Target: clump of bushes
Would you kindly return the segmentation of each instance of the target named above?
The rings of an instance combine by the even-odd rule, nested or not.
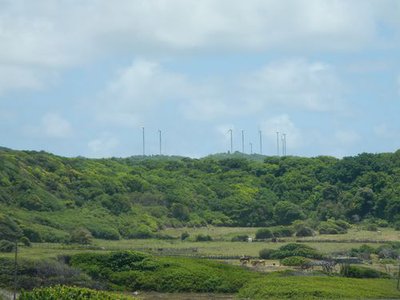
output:
[[[249,236],[247,235],[239,235],[232,237],[231,241],[234,242],[247,242],[249,238]]]
[[[315,249],[309,246],[303,244],[297,243],[290,243],[283,246],[276,250],[270,249],[262,249],[259,253],[260,258],[267,259],[283,259],[288,257],[299,256],[306,258],[320,259],[324,256]]]
[[[197,236],[196,234],[195,240],[196,242],[211,241],[212,241],[212,237],[210,235],[198,234]]]
[[[288,237],[292,236],[295,232],[292,227],[286,226],[278,226],[273,228],[272,227],[272,232],[274,237]]]
[[[261,228],[257,230],[255,236],[256,239],[266,239],[273,238],[274,236],[271,230],[267,228]]]
[[[84,244],[84,245],[91,244],[93,239],[92,235],[89,230],[88,230],[85,228],[78,228],[71,232],[71,240],[70,238],[71,243]]]
[[[6,240],[0,240],[0,252],[5,252],[5,253],[14,251],[14,248],[15,246],[13,242]]]
[[[350,228],[350,224],[342,220],[337,220],[329,219],[331,220],[321,222],[318,227],[318,230],[320,234],[343,234],[347,233],[347,229]]]
[[[363,244],[365,245],[362,245],[358,248],[352,248],[349,252],[349,256],[362,258],[363,259],[369,259],[371,258],[371,254],[375,253],[376,251],[373,247]]]
[[[301,266],[311,261],[310,259],[304,257],[298,256],[291,256],[293,257],[288,257],[283,259],[280,261],[282,265],[287,266]]]
[[[348,266],[341,269],[341,274],[346,277],[359,278],[389,278],[389,275],[385,273],[369,268],[360,266]]]
[[[122,251],[124,252],[100,253],[82,253],[74,255],[69,259],[71,265],[86,272],[98,281],[106,283],[110,289],[127,290],[149,290],[163,292],[202,292],[235,293],[245,284],[251,280],[260,276],[259,274],[236,266],[222,264],[218,262],[199,259],[166,257],[154,257],[150,255],[133,251]]]
[[[300,227],[300,228],[296,230],[296,237],[307,237],[312,236],[314,235],[314,231],[310,228],[306,226],[304,226]]]
[[[259,257],[262,259],[271,259],[273,254],[277,251],[276,250],[264,248],[259,251]]]
[[[190,235],[189,233],[185,231],[185,232],[182,233],[180,238],[182,241],[188,239]]]
[[[126,297],[122,295],[114,295],[106,292],[98,291],[86,288],[71,287],[67,286],[56,285],[56,286],[45,288],[38,288],[33,290],[29,292],[22,292],[18,299],[21,300],[34,300],[47,299],[68,300],[72,299],[91,300],[124,300],[133,299],[130,297]]]

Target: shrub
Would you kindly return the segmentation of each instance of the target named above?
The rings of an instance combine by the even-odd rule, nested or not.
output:
[[[90,244],[92,241],[92,236],[90,232],[85,228],[76,228],[71,234],[71,241],[72,243],[85,244]]]
[[[272,232],[274,237],[289,237],[293,235],[294,234],[294,230],[291,227],[287,226],[278,226],[274,228],[273,227]]]
[[[259,257],[262,259],[271,259],[273,255],[276,251],[276,250],[264,248],[259,251]]]
[[[0,252],[10,252],[14,251],[15,246],[14,243],[7,240],[0,240]]]
[[[180,238],[182,241],[188,239],[190,235],[189,234],[189,233],[185,231],[185,232],[182,233]]]
[[[271,230],[267,228],[261,228],[257,230],[255,236],[256,239],[264,239],[273,238],[274,236]]]
[[[311,228],[304,226],[300,228],[296,231],[296,236],[299,237],[305,237],[312,236],[314,235],[314,231]]]
[[[346,277],[359,278],[389,278],[388,274],[369,268],[364,267],[360,266],[349,266],[341,269],[341,274]]]
[[[132,299],[121,295],[115,295],[108,293],[85,288],[82,288],[56,285],[52,287],[44,288],[37,288],[30,292],[22,292],[18,299],[21,300],[36,300],[47,299],[68,300],[72,299],[91,300],[125,300]]]
[[[24,246],[29,247],[31,247],[31,243],[29,239],[27,237],[23,236],[20,240],[24,245]]]
[[[372,223],[368,224],[365,226],[364,227],[365,230],[370,231],[376,231],[378,230],[378,226],[375,224]]]
[[[287,257],[296,256],[300,256],[308,258],[313,258],[318,259],[322,258],[322,254],[321,254],[315,249],[309,246],[303,244],[295,243],[290,243],[288,244],[283,246],[279,248],[279,249],[272,253],[271,258],[278,259],[282,259]]]
[[[336,221],[330,220],[328,221],[321,222],[319,226],[318,225],[318,230],[320,234],[342,234],[347,233],[347,228],[345,224],[341,220],[338,224]],[[341,224],[342,226],[338,225]]]
[[[36,230],[29,227],[24,227],[26,226],[22,227],[23,233],[23,235],[27,237],[31,242],[35,242],[39,243],[42,242],[42,238],[40,232],[36,231]]]
[[[311,261],[310,259],[304,257],[298,256],[291,256],[293,257],[288,257],[281,260],[281,264],[285,266],[301,266]]]
[[[232,237],[231,241],[234,242],[247,242],[249,238],[249,236],[247,235],[239,235]]]
[[[209,235],[199,234],[195,237],[195,241],[197,242],[208,241],[212,241],[212,237]]]

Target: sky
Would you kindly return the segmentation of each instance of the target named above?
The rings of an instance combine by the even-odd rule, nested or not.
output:
[[[241,132],[244,131],[246,153],[254,152],[269,155],[277,155],[276,132],[286,133],[287,155],[309,156],[328,155],[340,157],[367,152],[391,152],[400,149],[400,0],[394,0],[85,0],[0,0],[0,146],[21,150],[42,150],[64,156],[109,157],[124,157],[142,154],[142,127],[144,127],[146,155],[159,154],[159,129],[162,133],[162,154],[201,157],[214,153],[227,152],[230,148],[229,130],[233,129],[233,151],[242,151]],[[263,147],[258,144],[261,130]]]

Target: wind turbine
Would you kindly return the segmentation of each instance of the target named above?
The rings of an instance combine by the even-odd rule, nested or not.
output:
[[[276,132],[277,138],[277,156],[279,157],[280,156],[279,141],[279,132]]]
[[[262,132],[263,131],[259,130],[259,139],[260,153],[262,156]]]
[[[245,150],[244,142],[245,138],[244,137],[244,130],[241,131],[242,137],[242,153],[246,152],[245,151],[244,148]]]
[[[234,130],[230,129],[229,128],[228,133],[230,133],[230,152],[232,155],[233,151],[233,131]]]
[[[253,152],[253,145],[250,141],[249,146],[250,144],[250,153],[252,156]]]
[[[159,128],[158,132],[159,134],[159,154],[162,155],[162,132]]]
[[[145,156],[145,127],[143,126],[141,126],[142,130],[142,144],[143,156]]]

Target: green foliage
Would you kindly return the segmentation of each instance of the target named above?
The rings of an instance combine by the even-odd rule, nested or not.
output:
[[[0,240],[5,240],[14,241],[21,237],[22,233],[21,229],[17,223],[15,222],[9,217],[5,215],[0,213]]]
[[[189,233],[185,231],[185,232],[182,233],[180,238],[182,241],[188,239],[190,235]]]
[[[196,234],[195,241],[197,242],[212,241],[212,237],[210,235],[198,234],[197,236]]]
[[[37,288],[30,292],[22,292],[18,299],[23,300],[51,300],[49,299],[66,300],[76,299],[85,300],[124,300],[133,299],[133,298],[120,295],[112,294],[100,291],[98,291],[86,288],[82,288],[65,286],[56,285],[56,286],[45,288]]]
[[[388,274],[369,268],[361,266],[349,266],[341,269],[341,274],[346,277],[357,278],[391,278]]]
[[[315,249],[307,245],[298,243],[290,243],[283,246],[282,246],[271,255],[271,258],[280,259],[282,259],[288,257],[297,256],[301,256],[307,258],[311,258],[318,259],[322,258],[322,254],[320,253]]]
[[[0,240],[0,252],[13,252],[15,248],[15,243],[12,242],[7,240]]]
[[[71,234],[71,243],[84,244],[90,244],[92,241],[92,236],[90,232],[85,228],[76,228]]]
[[[274,256],[273,255],[276,251],[276,250],[264,248],[259,251],[259,257],[262,259],[270,259]]]
[[[320,223],[318,227],[318,230],[320,234],[343,234],[347,233],[347,229],[349,228],[349,224],[346,222],[342,220],[338,220],[338,221],[329,219],[331,220],[325,221]]]
[[[271,230],[267,228],[261,228],[257,230],[255,236],[256,239],[264,239],[273,238],[274,236]]]
[[[198,259],[180,258],[157,258],[138,252],[126,251],[106,254],[84,253],[72,256],[70,260],[71,265],[79,268],[91,275],[96,279],[109,283],[110,288],[130,290],[150,290],[164,292],[204,292],[235,293],[241,287],[250,280],[259,276],[259,275],[250,271],[237,267],[216,262]]]
[[[31,247],[31,243],[29,239],[25,236],[23,236],[20,240],[21,243],[23,243],[23,245],[27,247]]]
[[[312,236],[314,235],[314,231],[310,228],[306,226],[303,226],[299,228],[296,231],[296,236],[299,237],[307,237]]]
[[[396,299],[400,297],[400,292],[396,290],[396,284],[393,280],[377,279],[357,279],[351,278],[307,276],[280,276],[273,274],[248,282],[239,292],[237,296],[240,299],[253,299],[257,300],[268,299]]]
[[[76,269],[54,260],[39,260],[37,259],[33,260],[19,259],[17,272],[18,276],[18,289],[22,289],[29,290],[36,287],[40,287],[58,284],[72,285],[76,285],[90,287],[94,285],[92,279],[87,275]],[[0,258],[0,288],[11,288],[14,283],[14,259]]]
[[[292,236],[295,232],[292,227],[286,226],[277,226],[271,229],[273,236],[278,238],[279,237],[288,237]]]
[[[310,259],[304,257],[298,256],[291,256],[293,257],[288,257],[283,259],[280,261],[282,265],[287,266],[301,266],[311,261]]]
[[[14,220],[32,242],[66,242],[69,238],[69,233],[78,228],[87,228],[95,238],[110,239],[155,237],[159,228],[189,226],[196,227],[210,224],[217,226],[244,226],[269,227],[276,238],[295,234],[283,229],[274,229],[274,225],[289,225],[299,220],[323,220],[319,230],[326,233],[343,233],[347,228],[341,223],[374,220],[376,227],[393,226],[400,220],[400,153],[366,154],[338,159],[327,157],[316,158],[247,156],[242,154],[221,154],[199,159],[160,156],[154,157],[132,157],[124,159],[108,159],[62,158],[45,152],[17,151],[1,148],[0,153],[0,225],[5,215]]]
[[[249,236],[247,235],[237,235],[233,237],[232,237],[231,241],[234,242],[247,242],[249,238]]]

